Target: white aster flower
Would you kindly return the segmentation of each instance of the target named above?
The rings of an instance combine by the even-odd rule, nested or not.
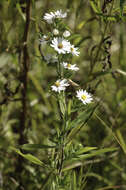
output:
[[[61,63],[64,68],[75,71],[78,71],[80,69],[75,65],[77,64],[71,64],[66,62],[62,62],[64,63]]]
[[[63,13],[62,10],[58,10],[55,12],[46,13],[43,18],[47,23],[52,24],[55,18],[65,18],[67,15],[67,13]]]
[[[55,14],[52,12],[48,13],[46,13],[43,18],[46,22],[50,24],[54,22],[53,21],[55,18]]]
[[[42,44],[46,44],[49,39],[50,38],[46,35],[43,35],[41,39],[39,39],[40,43]]]
[[[78,50],[78,48],[75,48],[73,44],[72,46],[71,44],[70,51],[72,54],[73,55],[74,55],[78,56],[80,53]]]
[[[52,42],[51,47],[52,47],[60,54],[65,54],[70,52],[70,42],[69,41],[65,39],[60,37],[57,37],[53,39]]]
[[[67,29],[65,32],[64,30],[63,36],[66,38],[70,36],[70,33]]]
[[[56,18],[63,18],[67,17],[67,13],[63,13],[62,10],[58,10],[54,13]]]
[[[65,90],[68,85],[69,87],[69,84],[66,79],[61,80],[60,78],[59,81],[58,79],[52,87],[51,85],[52,90],[56,92],[60,93],[60,91],[64,91]]]
[[[81,89],[82,90],[78,90],[77,93],[76,97],[84,103],[82,104],[86,104],[90,103],[93,99],[91,95],[85,90]]]
[[[59,34],[59,30],[58,29],[54,29],[53,32],[53,33],[55,36]]]

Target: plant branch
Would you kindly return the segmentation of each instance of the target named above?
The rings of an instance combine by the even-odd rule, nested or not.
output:
[[[27,0],[26,11],[26,22],[24,31],[23,42],[23,47],[22,52],[23,56],[22,65],[22,92],[21,90],[22,96],[22,109],[20,123],[20,133],[19,144],[23,144],[25,143],[24,134],[23,135],[25,128],[26,122],[27,110],[26,101],[27,103],[26,99],[27,91],[27,83],[28,73],[29,61],[28,46],[27,48],[28,41],[28,37],[30,21],[30,6],[31,0]]]
[[[23,46],[21,51],[22,57],[21,67],[22,69],[22,78],[21,83],[22,81],[21,88],[21,97],[22,95],[21,102],[22,106],[20,118],[19,135],[19,142],[18,140],[19,145],[21,145],[27,142],[26,139],[26,135],[24,133],[26,127],[27,109],[27,98],[26,100],[27,92],[27,81],[28,75],[29,61],[28,44],[28,38],[30,22],[30,12],[31,0],[27,0],[26,3],[26,11],[25,9],[26,15],[26,23],[25,25],[23,38],[22,42]],[[23,159],[20,155],[18,158],[17,168],[16,166],[16,172],[18,173],[19,181],[20,179],[19,185],[20,183],[20,190],[22,187],[21,173],[23,169]]]

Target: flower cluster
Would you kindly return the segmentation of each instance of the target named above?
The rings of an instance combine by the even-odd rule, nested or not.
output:
[[[63,13],[62,10],[58,10],[55,12],[46,13],[43,18],[49,25],[50,23],[53,29],[52,33],[48,35],[43,35],[40,41],[41,44],[45,44],[48,43],[54,50],[56,54],[57,58],[56,64],[57,64],[59,71],[58,71],[60,79],[57,80],[51,87],[52,91],[54,91],[60,93],[62,92],[60,91],[65,91],[66,89],[70,84],[69,85],[69,80],[65,79],[63,74],[62,76],[61,72],[62,68],[68,70],[74,71],[78,71],[79,69],[79,67],[75,64],[73,64],[69,63],[67,57],[75,56],[79,56],[80,52],[78,51],[78,47],[76,47],[68,40],[71,34],[72,33],[65,28],[61,28],[58,24],[63,17],[64,19],[67,15],[67,13]],[[80,100],[81,100],[83,104],[87,104],[91,102],[93,100],[92,96],[85,90],[81,89],[77,91],[76,92],[76,97]],[[51,56],[49,59],[51,60]]]

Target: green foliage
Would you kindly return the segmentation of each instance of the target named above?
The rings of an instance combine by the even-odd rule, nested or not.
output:
[[[57,146],[52,146],[39,144],[25,144],[21,146],[21,149],[26,150],[32,150],[37,149],[41,149],[46,148],[44,149],[50,148],[54,148]]]
[[[124,5],[125,0],[120,0],[120,9],[121,17],[123,15],[123,11]]]
[[[90,4],[92,8],[95,13],[100,13],[101,11],[99,6],[97,5],[99,5],[97,1],[93,0],[90,0]]]
[[[21,153],[21,151],[17,149],[13,148],[11,149],[13,150],[20,155],[31,162],[38,165],[43,166],[43,164],[39,159],[34,156],[30,154],[25,154]]]

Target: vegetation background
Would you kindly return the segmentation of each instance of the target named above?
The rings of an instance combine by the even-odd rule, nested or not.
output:
[[[126,190],[126,184],[126,95],[126,60],[125,46],[126,38],[125,32],[126,30],[126,8],[124,0],[50,0],[44,1],[40,0],[1,0],[0,3],[0,97],[0,111],[1,115],[0,120],[0,190],[8,190],[23,189],[28,190],[37,189],[55,190],[53,189],[64,190],[94,190],[115,189]],[[80,48],[80,57],[74,58],[73,62],[78,64],[80,69],[77,75],[73,75],[73,81],[80,84],[83,88],[87,88],[94,96],[99,105],[90,119],[73,140],[73,150],[77,150],[82,146],[105,148],[116,148],[116,151],[95,155],[85,159],[79,165],[73,165],[72,169],[68,168],[66,176],[67,180],[62,182],[62,187],[54,187],[52,178],[47,167],[43,167],[34,164],[26,160],[10,148],[27,143],[51,145],[51,141],[55,135],[56,128],[60,126],[59,113],[56,99],[51,95],[50,86],[56,78],[56,74],[55,69],[44,62],[39,51],[39,32],[46,33],[50,30],[42,19],[46,12],[54,11],[60,9],[68,12],[68,18],[64,21],[70,28],[73,38],[74,43]],[[45,165],[50,163],[49,157],[52,153],[51,149],[44,147],[42,149],[22,150],[23,153],[30,153],[43,161]],[[49,50],[45,48],[43,53],[47,53]],[[66,185],[69,182],[70,186]]]

